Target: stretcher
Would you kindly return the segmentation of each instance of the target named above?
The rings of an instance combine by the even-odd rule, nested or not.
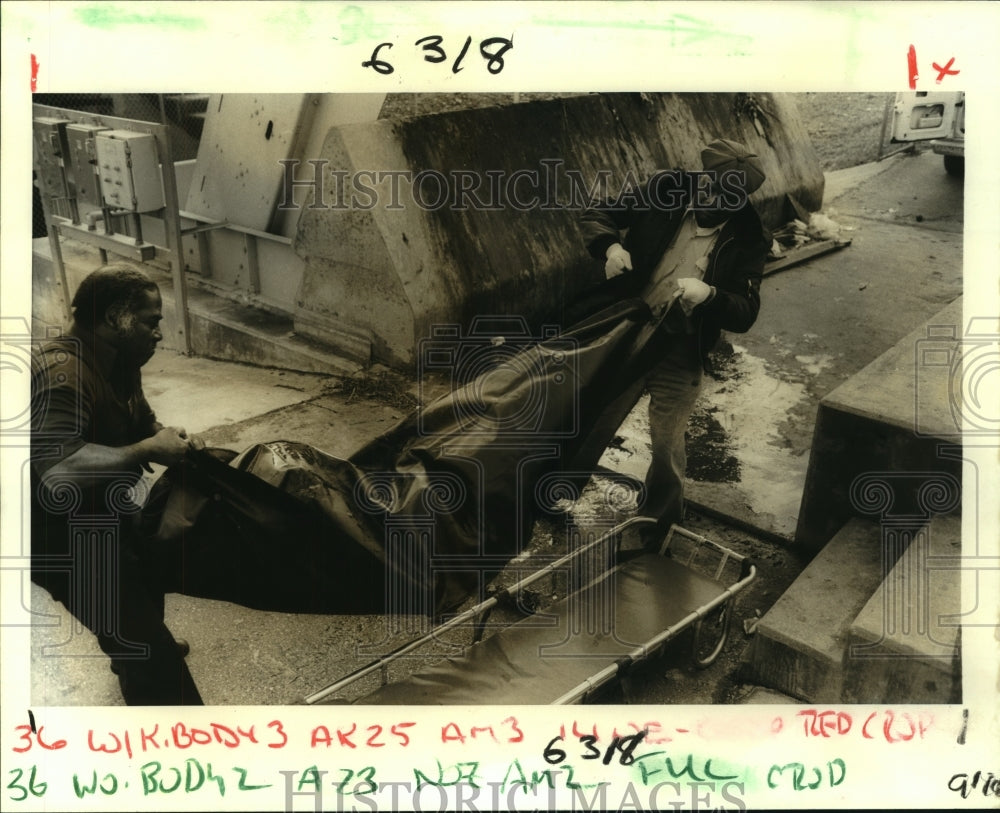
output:
[[[432,629],[305,698],[305,703],[339,702],[333,698],[371,675],[380,678],[380,687],[348,702],[376,705],[572,704],[586,701],[604,686],[654,654],[692,627],[692,662],[703,668],[714,662],[726,644],[735,596],[756,577],[756,569],[749,559],[717,543],[674,524],[657,549],[622,550],[622,538],[655,526],[655,520],[636,516]],[[487,621],[494,608],[508,597],[514,597],[555,573],[592,573],[594,560],[600,561],[604,551],[613,551],[613,564],[551,606],[483,638]],[[443,633],[462,628],[472,629],[472,641],[459,656],[447,657],[396,682],[387,682],[391,663],[417,656],[420,649],[442,639]]]

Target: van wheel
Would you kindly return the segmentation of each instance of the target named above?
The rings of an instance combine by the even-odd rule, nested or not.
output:
[[[964,156],[944,155],[944,168],[949,175],[960,178],[964,177]]]

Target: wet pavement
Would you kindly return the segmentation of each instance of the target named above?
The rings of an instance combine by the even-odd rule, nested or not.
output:
[[[702,703],[730,701],[738,690],[732,674],[746,642],[741,621],[764,613],[805,564],[792,545],[782,546],[767,540],[793,536],[818,400],[962,293],[962,184],[944,173],[940,157],[924,152],[829,175],[825,212],[838,223],[851,246],[764,278],[761,315],[750,334],[728,337],[732,348],[718,359],[716,376],[708,379],[692,425],[689,495],[695,504],[734,521],[725,523],[694,511],[688,522],[694,528],[757,558],[763,576],[740,597],[730,645],[716,664],[704,672],[692,669],[680,647],[651,662],[608,698],[609,702]],[[409,398],[428,388],[387,376],[383,388],[334,377],[294,373],[178,356],[161,350],[144,371],[145,387],[162,421],[202,433],[210,444],[241,450],[256,442],[281,439],[303,441],[343,458],[404,416]],[[391,631],[380,616],[306,616],[258,612],[219,602],[168,595],[167,622],[174,634],[191,641],[190,668],[208,704],[292,704],[363,663],[358,644],[387,641]],[[90,634],[76,629],[62,609],[24,579],[24,602],[34,612],[32,702],[38,705],[121,705],[117,683]],[[641,400],[602,461],[607,468],[641,478],[648,463],[648,432]],[[563,527],[556,521],[538,529],[532,544],[539,550],[556,543]],[[569,512],[582,524],[595,519],[587,496]],[[424,381],[436,392],[445,383]],[[760,529],[757,534],[738,529],[739,525]]]

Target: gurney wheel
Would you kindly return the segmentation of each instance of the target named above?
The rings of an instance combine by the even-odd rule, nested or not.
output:
[[[714,662],[724,647],[728,637],[732,607],[730,600],[716,608],[707,615],[697,620],[694,625],[692,658],[695,665],[699,668],[706,668]]]

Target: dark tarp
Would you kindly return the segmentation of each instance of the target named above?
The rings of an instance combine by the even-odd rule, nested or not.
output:
[[[155,489],[145,515],[154,548],[183,545],[183,557],[168,576],[177,591],[275,611],[344,613],[387,612],[437,614],[457,607],[526,546],[537,511],[548,503],[545,487],[569,466],[586,471],[597,462],[580,458],[591,428],[608,405],[646,371],[658,350],[652,340],[674,297],[646,295],[614,304],[567,331],[535,344],[459,343],[453,351],[482,353],[482,373],[408,417],[345,461],[299,443],[279,442],[257,445],[227,463],[204,452],[169,470]]]
[[[187,460],[168,469],[154,486],[143,515],[151,557],[160,564],[166,589],[188,595],[230,601],[259,610],[330,613],[380,613],[384,608],[381,524],[377,517],[357,512],[352,497],[360,475],[350,464],[303,444],[275,442],[255,446],[238,456],[216,450],[190,453]]]

